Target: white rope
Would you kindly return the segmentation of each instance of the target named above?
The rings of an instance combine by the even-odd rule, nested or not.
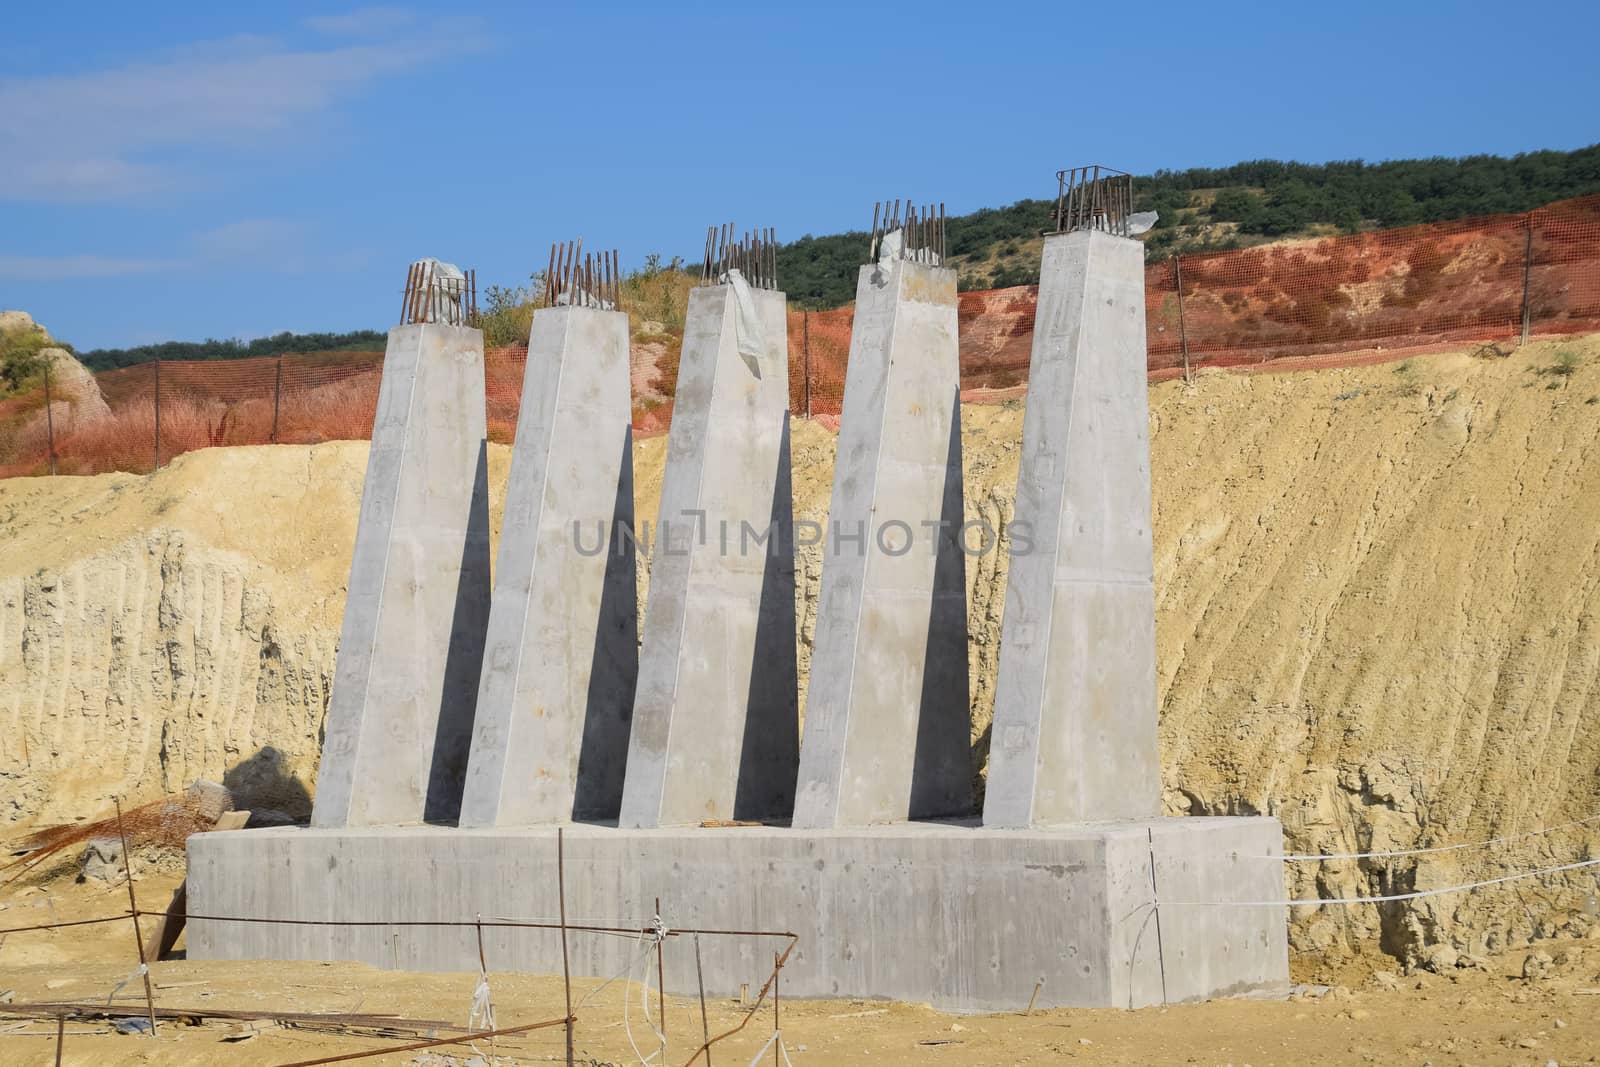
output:
[[[658,1027],[651,1018],[649,1008],[649,995],[651,988],[649,977],[649,963],[650,949],[658,946],[667,938],[669,931],[658,913],[652,919],[650,928],[639,935],[645,949],[638,957],[644,962],[643,977],[640,987],[641,1007],[644,1019],[661,1047],[647,1056],[639,1049],[632,1032],[629,1008],[631,997],[624,995],[624,1028],[630,1044],[639,1062],[647,1067],[660,1055],[664,1063],[668,1048],[664,1029]]]
[[[1374,858],[1391,858],[1444,853],[1467,849],[1481,848],[1544,835],[1600,821],[1600,812],[1589,816],[1551,827],[1474,842],[1424,848],[1371,852],[1315,854],[1256,855],[1247,858],[1280,860],[1286,862],[1314,862]]]
[[[631,1030],[630,1009],[632,991],[631,986],[634,980],[633,968],[637,967],[641,959],[648,961],[648,952],[641,952],[631,961],[628,976],[628,984],[630,988],[624,990],[623,1002],[624,1012],[623,1021],[625,1033],[636,1058],[640,1063],[648,1065],[657,1053],[653,1053],[647,1058],[639,1048]],[[639,938],[642,942],[645,936],[642,932]],[[648,977],[648,966],[644,972]]]
[[[637,946],[643,943],[644,935],[640,934],[636,936],[636,953],[620,970],[583,996],[574,1007],[574,1012],[584,1007],[596,996],[602,991],[626,975],[631,979],[632,969],[637,966],[641,956],[647,960],[650,946],[645,944],[641,949]]]
[[[109,1008],[118,993],[131,982],[136,979],[141,979],[149,973],[148,965],[142,962],[135,970],[131,972],[114,986],[108,995],[106,1003]]]
[[[755,1067],[763,1058],[768,1050],[776,1042],[784,1064],[794,1067],[789,1057],[786,1046],[781,1037],[781,1030],[775,1029],[769,1038],[756,1053],[749,1062],[749,1067]]]
[[[631,989],[624,995],[624,1025],[625,1033],[636,1057],[640,1063],[649,1067],[657,1056],[661,1056],[666,1049],[660,1048],[646,1056],[640,1049],[632,1032],[629,1008],[631,1000]],[[648,994],[649,955],[647,951],[639,957],[644,961],[644,979],[640,1000],[647,1000]],[[652,1024],[651,1028],[659,1039],[661,1035]],[[634,978],[630,972],[629,979],[630,985]]]
[[[1160,906],[1296,907],[1301,906],[1369,904],[1401,901],[1474,890],[1499,884],[1551,874],[1600,866],[1600,858],[1516,873],[1488,880],[1432,889],[1369,897],[1323,898],[1305,898],[1269,901],[1167,901]]]

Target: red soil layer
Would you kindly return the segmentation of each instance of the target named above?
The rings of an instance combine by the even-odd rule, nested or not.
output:
[[[1521,332],[1526,268],[1528,322],[1541,335],[1600,330],[1600,195],[1562,202],[1533,212],[1191,256],[1146,268],[1148,368],[1153,379],[1191,368],[1308,369],[1374,362],[1470,340],[1497,340]],[[157,460],[155,397],[160,394],[160,462],[187,450],[216,445],[302,443],[370,437],[383,360],[376,352],[346,352],[231,361],[161,362],[102,373],[96,378],[111,416],[78,422],[63,417],[54,428],[58,472],[149,471]],[[1027,381],[1037,287],[961,293],[958,307],[963,400],[983,402],[1021,395]],[[790,393],[792,411],[833,423],[842,405],[853,310],[789,313]],[[643,436],[667,431],[678,359],[677,338],[634,344],[635,433]],[[25,399],[0,403],[0,476],[46,473],[49,461],[42,405]],[[485,352],[488,436],[499,443],[514,439],[527,349],[507,348]]]

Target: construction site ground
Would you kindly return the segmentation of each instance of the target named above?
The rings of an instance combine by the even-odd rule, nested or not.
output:
[[[1055,1010],[970,1016],[944,1015],[924,1005],[855,1000],[779,1001],[782,1037],[792,1063],[1017,1065],[1046,1063],[1223,1065],[1424,1064],[1593,1064],[1600,1053],[1600,932],[1591,937],[1548,941],[1441,973],[1394,974],[1392,960],[1376,955],[1327,971],[1308,958],[1295,961],[1296,990],[1283,999],[1239,999],[1133,1010]],[[427,1026],[408,1027],[400,1018],[467,1024],[478,975],[398,973],[350,963],[188,961],[179,940],[177,957],[150,965],[157,1008],[197,1012],[187,1020],[159,1018],[156,1037],[117,1033],[111,1020],[68,1020],[61,1062],[71,1065],[279,1064],[399,1046],[430,1038]],[[130,923],[126,921],[13,934],[0,939],[0,1015],[0,1064],[54,1064],[57,1026],[53,1019],[5,1016],[19,1005],[45,1003],[112,1004],[118,1016],[142,1018],[145,1004]],[[641,982],[620,980],[590,997],[601,979],[574,978],[576,1064],[637,1064],[627,1031],[647,1056],[658,1046],[641,1014]],[[0,891],[0,928],[68,921],[127,912],[126,885],[74,880],[70,870]],[[465,1047],[394,1053],[357,1062],[440,1066],[481,1056],[487,1065],[563,1062],[564,1037],[560,1026]],[[496,973],[489,965],[495,1021],[500,1028],[564,1016],[561,977]],[[308,1023],[292,1025],[203,1017],[217,1011],[394,1014],[394,1035]],[[697,998],[668,997],[668,1056],[653,1063],[684,1064],[700,1042],[700,1007]],[[713,1063],[745,1065],[772,1035],[773,1010],[769,999],[738,1034],[715,1045]],[[181,878],[177,856],[135,874],[141,910],[159,910]],[[713,998],[706,1005],[712,1034],[734,1028],[749,1010],[731,998]],[[686,942],[668,940],[666,951],[693,951]],[[1528,957],[1539,977],[1522,977]]]
[[[1166,814],[1276,814],[1293,853],[1364,854],[1287,868],[1290,897],[1356,898],[1418,890],[1411,900],[1295,908],[1288,915],[1295,997],[1120,1011],[1057,1010],[955,1018],[912,1003],[782,1001],[783,1038],[793,1064],[879,1064],[1576,1064],[1600,1062],[1600,897],[1590,861],[1600,852],[1600,685],[1600,336],[1540,339],[1505,356],[1473,347],[1386,363],[1270,374],[1212,372],[1152,385],[1150,399],[1164,800]],[[86,824],[208,779],[225,783],[244,807],[308,814],[368,445],[340,440],[319,445],[199,449],[151,475],[0,480],[0,636],[0,840],[12,847],[42,824]],[[178,957],[151,966],[157,1007],[201,1012],[198,1024],[163,1020],[156,1038],[117,1034],[105,1019],[67,1021],[62,1064],[278,1064],[392,1047],[425,1038],[429,1027],[392,1024],[388,1038],[333,1025],[254,1026],[203,1012],[378,1013],[466,1026],[477,975],[405,975],[351,964],[190,962]],[[130,922],[0,934],[0,1066],[55,1063],[55,1022],[16,1010],[39,1002],[107,1003],[131,1017],[144,1006]],[[962,409],[967,513],[998,525],[1012,517],[1024,405],[1016,398]],[[0,888],[0,930],[127,912],[124,885],[74,881],[73,854]],[[968,572],[974,767],[986,759],[1007,568],[1004,552],[975,559]],[[628,1027],[646,1054],[656,1050],[638,1013],[641,988],[575,978],[578,1064],[636,1064]],[[820,420],[792,421],[796,516],[825,521],[836,437]],[[487,959],[498,1026],[561,1017],[559,977],[500,974]],[[182,854],[135,848],[140,908],[163,909],[182,873]],[[636,509],[654,519],[667,443],[659,436],[636,444]],[[802,552],[797,656],[808,671],[823,552]],[[564,1062],[563,1036],[557,1028],[495,1043],[501,1063]],[[668,999],[669,1065],[688,1061],[701,1025],[696,999]],[[713,1065],[746,1064],[772,1033],[767,1004],[741,1033],[716,1047]],[[491,497],[497,531],[510,449],[490,448]],[[713,1033],[736,1025],[743,1009],[725,997],[707,1005]],[[413,1051],[356,1062],[447,1064]]]

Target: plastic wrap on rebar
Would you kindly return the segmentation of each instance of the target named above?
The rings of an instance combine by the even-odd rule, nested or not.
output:
[[[737,345],[741,359],[757,379],[761,378],[760,359],[766,347],[765,335],[750,286],[739,269],[731,269],[725,276],[725,281],[733,287],[736,308],[735,329]]]
[[[413,266],[420,269],[418,276],[425,279],[426,291],[422,296],[421,313],[416,316],[416,321],[465,326],[467,317],[464,300],[466,274],[457,266],[429,257],[415,261]]]

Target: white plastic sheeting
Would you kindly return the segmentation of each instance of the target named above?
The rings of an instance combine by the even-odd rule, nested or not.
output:
[[[421,307],[421,313],[414,315],[414,321],[466,326],[465,273],[455,265],[431,258],[423,258],[412,265],[416,275],[427,288]]]

